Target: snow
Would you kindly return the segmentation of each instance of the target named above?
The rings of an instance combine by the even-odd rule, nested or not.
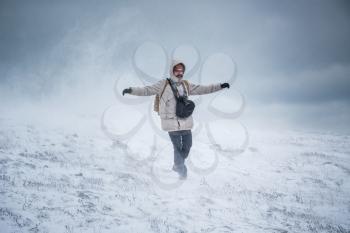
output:
[[[0,119],[0,232],[171,232],[350,232],[350,136],[327,133],[294,131],[266,131],[249,129],[249,143],[242,153],[225,152],[210,144],[203,128],[193,139],[193,145],[188,162],[188,179],[181,182],[171,169],[173,157],[170,141],[153,133],[152,129],[147,123],[134,138],[126,141],[112,142],[98,127],[99,117],[87,117],[77,116],[76,122],[80,122],[78,127],[62,127],[55,125],[44,124],[40,121],[24,122],[4,117]],[[240,147],[242,139],[236,136],[244,131],[238,128],[234,131],[223,131],[225,136],[219,135],[221,130],[213,130],[213,135],[222,149],[233,150]],[[156,148],[152,144],[156,138]],[[124,127],[122,124],[113,127]]]

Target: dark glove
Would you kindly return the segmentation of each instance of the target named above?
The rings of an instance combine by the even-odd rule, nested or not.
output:
[[[122,93],[123,97],[125,93],[126,93],[130,94],[132,90],[130,89],[132,88],[126,88],[128,89],[124,89]]]
[[[221,86],[221,88],[230,88],[230,87],[229,83],[222,83]]]

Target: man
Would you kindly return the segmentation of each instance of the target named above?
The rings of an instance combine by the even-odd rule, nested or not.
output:
[[[166,80],[164,79],[152,85],[141,87],[130,87],[123,90],[123,95],[126,93],[139,96],[161,95],[159,106],[159,113],[161,120],[161,126],[162,130],[167,131],[174,147],[174,164],[172,169],[178,173],[181,179],[185,179],[187,176],[187,168],[185,164],[185,160],[188,156],[192,145],[192,135],[191,130],[193,127],[193,119],[192,115],[186,118],[180,118],[176,116],[176,100],[170,85],[166,85]],[[170,80],[178,90],[180,96],[196,95],[200,95],[212,93],[230,87],[228,83],[205,85],[198,85],[188,82],[188,89],[187,87],[182,79],[185,71],[185,66],[183,62],[174,59],[170,67]]]

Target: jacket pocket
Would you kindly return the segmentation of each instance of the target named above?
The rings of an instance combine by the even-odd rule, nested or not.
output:
[[[175,119],[176,118],[175,114],[171,113],[160,113],[160,117],[163,119]]]

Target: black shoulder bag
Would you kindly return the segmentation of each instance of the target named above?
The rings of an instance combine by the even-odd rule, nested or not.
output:
[[[178,116],[180,118],[185,118],[189,117],[193,113],[195,106],[194,102],[188,99],[188,93],[184,96],[180,96],[178,91],[174,86],[172,82],[173,81],[168,78],[167,79],[170,85],[176,100],[176,116]]]

